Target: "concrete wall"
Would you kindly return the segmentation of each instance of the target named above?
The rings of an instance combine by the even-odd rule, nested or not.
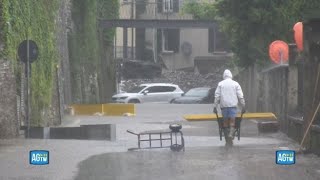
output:
[[[235,78],[241,85],[245,95],[247,107],[250,112],[273,112],[278,118],[281,131],[287,134],[291,138],[300,143],[312,118],[315,108],[311,108],[313,103],[319,102],[320,98],[320,91],[316,89],[316,78],[318,71],[319,62],[302,62],[304,64],[292,63],[288,66],[284,66],[263,71],[255,66],[250,67],[242,71]],[[305,147],[320,156],[320,143],[319,139],[320,135],[320,112],[315,117],[315,123],[312,125],[305,142]],[[300,98],[302,98],[303,106],[298,103]],[[303,82],[299,87],[299,80]],[[301,65],[302,71],[298,70]],[[318,83],[318,89],[320,89],[320,84]]]
[[[252,66],[242,71],[235,79],[239,82],[242,87],[246,101],[246,105],[249,112],[273,112],[277,117],[282,131],[286,131],[287,127],[287,97],[288,87],[287,83],[288,75],[288,67],[284,66],[263,71],[256,66]]]
[[[181,69],[185,68],[194,67],[194,58],[198,56],[213,56],[213,54],[208,52],[208,29],[181,29],[180,32],[180,48],[179,53],[163,52],[161,54],[164,62],[168,68],[170,70]],[[185,42],[189,42],[192,46],[192,54],[189,56],[184,55],[181,50],[181,45]]]
[[[17,137],[19,131],[18,131],[17,108],[16,86],[16,81],[15,76],[12,70],[12,65],[11,67],[10,61],[0,59],[0,138],[8,138]]]
[[[258,72],[259,71],[257,67],[256,66],[252,66],[240,72],[239,73],[239,74],[234,77],[235,80],[239,82],[242,88],[246,102],[246,105],[248,110],[253,112],[257,112],[258,111],[257,104],[258,101],[263,102],[261,101],[263,100],[258,98],[259,86],[260,82],[259,82],[261,78]]]
[[[73,139],[100,140],[108,140],[112,141],[116,140],[116,126],[112,124],[102,124],[100,125],[82,125],[79,127],[31,127],[29,131],[28,128],[25,132],[25,137],[27,138],[38,139]]]

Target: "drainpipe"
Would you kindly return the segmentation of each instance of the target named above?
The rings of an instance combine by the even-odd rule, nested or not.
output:
[[[131,31],[131,59],[134,59],[134,29],[132,26]],[[133,21],[134,17],[134,0],[131,0],[131,18]]]
[[[158,57],[157,48],[157,41],[158,43],[157,34],[157,30],[155,27],[153,30],[153,46],[154,62],[157,63],[157,55]],[[157,18],[157,3],[155,3],[154,16],[156,20]]]

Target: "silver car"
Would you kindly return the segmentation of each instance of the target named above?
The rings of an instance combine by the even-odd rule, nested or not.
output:
[[[178,85],[165,83],[152,83],[148,84],[142,84],[139,86],[135,87],[127,92],[120,93],[115,95],[112,97],[112,101],[118,103],[149,103],[153,102],[162,103],[166,102],[167,103],[171,102],[174,99],[181,96],[184,92],[182,91]]]

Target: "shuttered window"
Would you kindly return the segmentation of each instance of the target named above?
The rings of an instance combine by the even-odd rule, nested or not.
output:
[[[157,3],[158,8],[156,9],[158,9],[158,13],[173,12],[177,12],[175,13],[179,12],[179,0],[158,0]]]

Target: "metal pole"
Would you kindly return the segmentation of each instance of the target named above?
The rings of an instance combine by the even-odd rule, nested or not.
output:
[[[123,29],[123,60],[126,60],[128,56],[128,32],[126,27],[124,28]]]
[[[30,113],[31,115],[30,110],[30,81],[29,83],[30,76],[29,78],[30,70],[30,59],[29,48],[29,44],[28,29],[27,30],[27,35],[26,33],[27,41],[27,100],[28,98],[27,103],[27,118],[28,126],[27,124],[28,128],[28,139],[30,136]],[[28,8],[29,24],[31,19],[30,16],[30,8]],[[28,5],[29,7],[29,2]]]
[[[216,30],[218,29],[214,28],[213,29],[213,34],[214,38],[213,47],[213,54],[216,50],[216,41],[217,43],[216,38]]]
[[[63,123],[62,122],[62,117],[61,108],[62,110],[61,105],[61,96],[60,87],[61,85],[59,79],[60,79],[59,72],[59,67],[57,64],[56,68],[57,80],[56,79],[57,83],[57,89],[58,99],[59,115],[59,124]]]
[[[131,31],[131,59],[134,59],[134,29],[132,26]],[[134,19],[134,3],[133,1],[135,0],[132,0],[131,3],[131,19]]]
[[[154,58],[154,62],[157,63],[157,56],[158,56],[157,52],[158,46],[157,48],[158,43],[157,34],[157,29],[155,28],[154,27],[153,32],[154,33],[153,36],[154,36],[153,39],[153,46]],[[157,5],[156,3],[154,11],[154,16],[156,20],[157,18]]]
[[[30,135],[30,93],[29,80],[30,68],[29,51],[29,40],[27,35],[27,65],[26,63],[27,69],[27,85],[26,83],[27,89],[27,106],[26,115],[27,119],[28,133],[27,132],[28,136],[27,136],[29,139]]]

